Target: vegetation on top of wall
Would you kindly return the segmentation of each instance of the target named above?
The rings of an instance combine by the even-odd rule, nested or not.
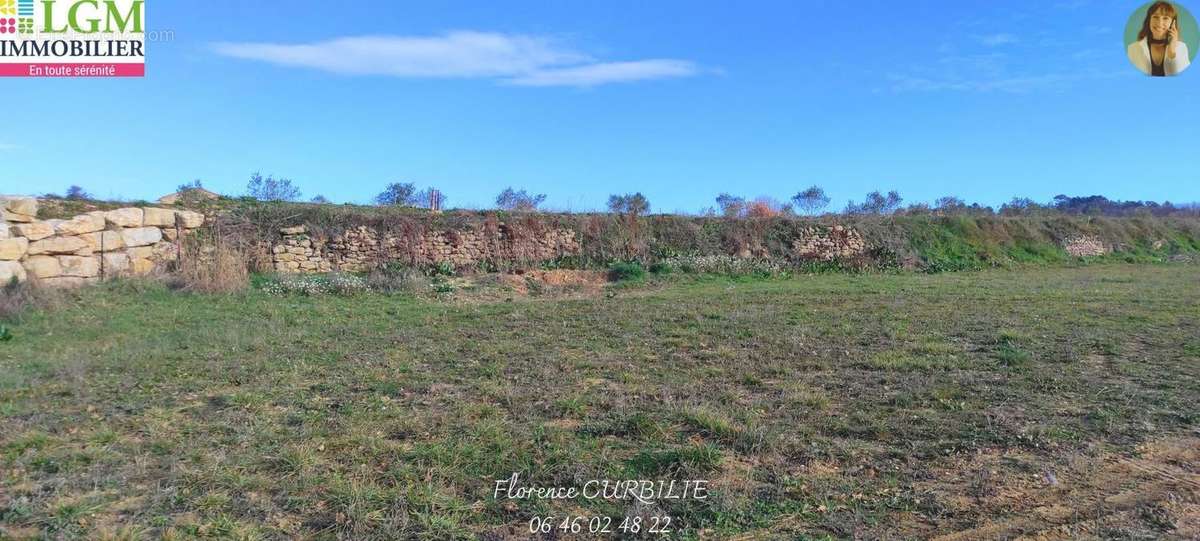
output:
[[[1109,258],[1128,261],[1160,261],[1175,256],[1200,254],[1200,219],[1187,216],[1153,216],[1146,214],[1128,217],[1087,216],[1045,208],[1021,214],[1000,215],[984,212],[799,216],[746,217],[746,213],[727,216],[639,215],[631,213],[578,213],[574,214],[463,210],[434,213],[426,209],[400,205],[372,206],[257,201],[248,198],[187,201],[181,205],[206,213],[218,234],[233,238],[251,261],[268,261],[257,268],[269,267],[269,249],[283,226],[306,225],[313,235],[329,237],[360,226],[391,234],[413,235],[431,231],[456,231],[507,224],[510,235],[533,235],[551,228],[576,230],[582,250],[559,264],[590,268],[605,268],[617,261],[636,261],[644,265],[685,256],[732,255],[775,261],[802,268],[872,269],[901,267],[931,272],[968,270],[1024,264],[1055,264],[1075,259],[1062,247],[1065,240],[1077,237],[1095,237],[1115,251]],[[827,228],[842,224],[861,233],[871,250],[856,261],[815,262],[795,260],[791,245],[808,227]],[[92,210],[107,210],[132,204],[84,200],[44,199],[40,218],[68,217]]]
[[[704,217],[672,215],[565,214],[459,210],[438,214],[406,207],[370,207],[302,204],[244,204],[223,214],[221,222],[272,239],[280,227],[303,224],[317,235],[330,235],[362,225],[383,232],[417,234],[427,231],[463,230],[503,222],[514,230],[540,231],[550,228],[566,228],[578,232],[582,252],[571,262],[582,267],[602,268],[618,261],[638,261],[644,265],[679,256],[724,255],[738,254],[799,264],[808,262],[793,261],[792,243],[808,229],[845,225],[863,234],[872,250],[860,261],[837,263],[853,268],[890,268],[899,266],[933,272],[967,270],[1023,264],[1051,264],[1074,259],[1063,249],[1063,241],[1076,237],[1095,237],[1114,249],[1119,258],[1131,255],[1153,259],[1200,252],[1200,220],[1183,217],[1144,217],[1122,218],[1082,216],[1053,213],[1028,216],[964,215],[876,215],[751,218]]]

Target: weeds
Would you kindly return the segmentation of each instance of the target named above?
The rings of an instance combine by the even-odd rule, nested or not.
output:
[[[194,240],[184,243],[184,255],[180,263],[180,267],[171,279],[172,285],[178,289],[207,293],[229,293],[246,290],[250,283],[245,254],[239,249],[229,244],[219,241],[209,246]]]
[[[337,273],[325,275],[286,275],[267,282],[262,286],[262,290],[270,295],[282,296],[289,295],[319,296],[323,295],[350,296],[368,291],[368,281],[358,276]]]
[[[386,294],[411,294],[422,293],[430,290],[432,283],[427,275],[415,269],[399,266],[386,266],[380,269],[376,269],[366,276],[366,286],[370,290]]]
[[[618,282],[627,281],[639,281],[644,279],[645,271],[639,263],[633,262],[619,262],[611,265],[609,269],[610,278],[614,281]]]
[[[1029,352],[1022,348],[1021,343],[1027,340],[1023,335],[1009,331],[1000,332],[1000,334],[996,341],[997,347],[995,353],[996,359],[1003,365],[1010,368],[1021,368],[1030,360],[1031,356]]]
[[[683,255],[670,257],[660,263],[668,269],[677,269],[682,272],[696,274],[712,274],[734,276],[766,276],[781,275],[785,273],[785,267],[779,262],[763,259],[740,258],[726,255]]]
[[[62,291],[45,288],[41,288],[30,282],[19,283],[14,281],[0,287],[0,322],[19,322],[26,313],[31,310],[53,306],[60,304],[64,295]]]

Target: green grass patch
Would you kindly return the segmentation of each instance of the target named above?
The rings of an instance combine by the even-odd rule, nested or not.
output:
[[[17,337],[0,348],[0,527],[49,539],[103,539],[117,523],[144,538],[478,539],[501,533],[519,538],[532,515],[624,515],[635,510],[628,502],[583,501],[507,502],[493,498],[494,482],[518,472],[526,486],[576,486],[589,479],[710,480],[711,500],[662,504],[676,520],[671,538],[927,538],[954,525],[991,519],[983,508],[959,507],[949,519],[939,494],[960,494],[986,457],[988,475],[1023,483],[1048,470],[1066,480],[1074,457],[1131,456],[1146,442],[1194,437],[1200,369],[1195,310],[1200,265],[1124,265],[1110,260],[1069,267],[1036,264],[1039,232],[996,229],[983,221],[949,230],[965,244],[939,248],[971,265],[1017,258],[987,246],[990,238],[1030,239],[1030,265],[968,273],[885,273],[745,276],[659,275],[650,287],[635,282],[615,296],[478,300],[464,294],[411,296],[366,291],[353,295],[188,294],[133,282],[81,289],[56,308],[29,310],[9,326]]]

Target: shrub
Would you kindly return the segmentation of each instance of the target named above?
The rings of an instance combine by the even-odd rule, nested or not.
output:
[[[91,194],[86,191],[81,187],[77,185],[73,185],[68,188],[64,199],[73,200],[92,200],[93,198]]]
[[[13,282],[3,285],[0,289],[0,320],[13,321],[28,307],[33,303],[33,298],[28,284],[24,283],[18,283],[14,280]]]
[[[877,191],[868,193],[863,203],[858,204],[853,201],[849,202],[844,212],[851,215],[858,214],[892,214],[898,209],[903,201],[903,199],[898,192],[893,190],[888,192],[886,196]]]
[[[647,198],[639,192],[639,193],[621,195],[611,195],[608,201],[608,207],[611,212],[618,214],[637,216],[643,215],[649,212],[650,204]]]
[[[293,185],[291,180],[286,178],[275,178],[272,174],[265,178],[258,171],[252,175],[247,187],[247,196],[260,201],[295,201],[301,198],[301,191]]]
[[[519,212],[532,212],[537,210],[540,204],[544,202],[546,198],[546,194],[529,194],[524,188],[516,192],[512,187],[508,187],[497,196],[496,200],[496,204],[500,209]]]
[[[384,191],[377,195],[375,199],[376,203],[382,206],[401,206],[419,208],[442,209],[445,205],[446,195],[436,188],[428,188],[418,191],[414,183],[391,183],[386,186]]]
[[[722,193],[715,199],[721,210],[722,214],[727,217],[739,217],[744,211],[746,206],[746,202],[744,198],[735,196],[727,193]]]
[[[809,188],[796,194],[792,199],[800,210],[806,214],[811,215],[815,215],[819,213],[829,205],[831,199],[820,186],[813,185]]]
[[[426,274],[431,277],[444,276],[454,276],[456,270],[453,264],[447,261],[442,261],[430,266],[426,268]]]
[[[746,216],[752,218],[772,218],[777,217],[784,213],[784,206],[778,202],[766,197],[761,197],[748,204],[745,210]]]
[[[612,265],[609,271],[611,279],[615,281],[632,281],[644,279],[645,272],[641,265],[635,262],[619,262]]]
[[[249,285],[249,273],[246,262],[248,258],[242,251],[229,244],[220,241],[209,249],[205,248],[199,240],[192,240],[184,244],[184,254],[180,266],[171,284],[174,288],[205,293],[228,293],[245,290]]]
[[[178,185],[176,191],[178,193],[183,193],[199,189],[203,189],[202,180],[196,178],[195,180]]]
[[[648,269],[650,273],[657,275],[664,275],[669,274],[673,271],[672,267],[664,262],[656,262],[650,265]]]
[[[391,206],[411,206],[415,204],[415,198],[416,188],[413,183],[389,183],[382,192],[375,197],[375,201],[380,205]]]
[[[431,287],[435,293],[444,294],[453,293],[456,289],[455,284],[440,277],[438,277],[433,280]]]
[[[35,281],[19,282],[13,281],[6,284],[0,284],[0,321],[9,322],[19,322],[26,311],[37,309],[53,309],[65,303],[72,292],[68,290],[42,287],[37,287]]]

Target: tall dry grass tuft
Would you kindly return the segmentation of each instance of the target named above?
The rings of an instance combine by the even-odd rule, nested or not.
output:
[[[48,288],[38,287],[32,282],[19,283],[13,282],[5,284],[0,284],[0,322],[17,322],[27,310],[39,308],[48,308],[61,303],[64,293],[60,291]]]
[[[184,290],[208,293],[228,293],[242,291],[249,287],[249,273],[246,254],[236,246],[225,242],[218,238],[207,241],[200,239],[190,239],[184,244],[182,257],[172,283],[173,287]]]

